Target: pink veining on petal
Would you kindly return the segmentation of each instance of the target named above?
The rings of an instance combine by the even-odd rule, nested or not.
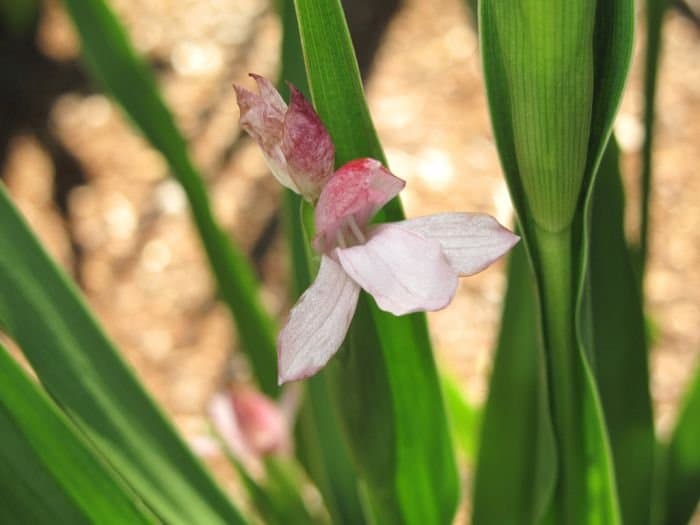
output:
[[[458,273],[450,266],[439,243],[400,227],[392,222],[372,229],[368,242],[344,249],[336,248],[334,252],[343,268],[354,281],[372,295],[380,308],[397,316],[418,311],[434,311],[444,308],[450,303],[456,292],[458,281]]]
[[[299,91],[292,84],[288,84],[290,89],[291,96],[289,108],[284,118],[283,135],[281,145],[282,152],[287,160],[290,176],[294,181],[302,194],[311,200],[316,200],[327,180],[333,172],[335,149],[330,136],[320,119],[311,105]]]
[[[364,228],[375,213],[404,188],[406,182],[393,175],[375,159],[363,158],[349,162],[336,171],[322,190],[315,212],[315,222],[317,235],[314,241],[315,248],[321,252],[327,252],[335,246],[337,233],[352,218],[360,228]]]

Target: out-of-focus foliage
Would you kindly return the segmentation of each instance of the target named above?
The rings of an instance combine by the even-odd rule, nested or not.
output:
[[[134,123],[151,143],[166,159],[174,176],[184,189],[198,233],[204,247],[222,299],[229,308],[234,318],[241,343],[247,354],[260,387],[268,396],[278,395],[275,352],[274,323],[260,304],[257,294],[258,283],[245,256],[228,238],[215,222],[204,183],[188,155],[186,143],[175,125],[172,115],[162,99],[149,69],[135,53],[122,26],[103,0],[64,0],[65,5],[81,38],[83,56],[90,73],[122,107]]]
[[[661,522],[665,525],[679,524],[689,522],[700,501],[700,439],[700,424],[698,420],[700,416],[700,367],[698,367],[687,392],[677,423],[670,440],[664,452],[661,473],[665,489],[662,498]]]
[[[93,523],[114,524],[131,523],[135,525],[157,523],[155,519],[135,494],[121,482],[108,464],[94,455],[90,445],[40,388],[28,378],[0,343],[0,461],[0,491],[3,503],[0,507],[0,522],[29,524],[70,523],[75,525]]]
[[[100,453],[157,516],[171,523],[189,523],[204,519],[211,523],[243,523],[239,514],[193,456],[141,386],[92,316],[74,286],[44,251],[15,208],[0,183],[0,325],[16,342],[50,395]],[[33,430],[50,433],[50,429],[38,425]]]

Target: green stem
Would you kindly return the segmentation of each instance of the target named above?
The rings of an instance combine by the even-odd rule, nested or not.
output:
[[[668,0],[646,0],[646,45],[644,83],[644,115],[645,137],[642,153],[642,169],[641,184],[640,215],[639,255],[638,261],[640,283],[643,279],[648,251],[649,214],[652,178],[652,160],[654,129],[654,111],[660,50],[661,46],[661,31],[664,11]],[[643,287],[639,288],[643,291]]]
[[[574,295],[573,264],[570,228],[559,232],[550,232],[536,228],[536,242],[540,258],[540,276],[543,293],[542,301],[544,329],[548,363],[548,373],[551,390],[551,407],[558,451],[559,477],[556,490],[556,505],[557,523],[575,524],[580,522],[584,513],[585,475],[585,462],[580,400],[580,366],[574,328]]]

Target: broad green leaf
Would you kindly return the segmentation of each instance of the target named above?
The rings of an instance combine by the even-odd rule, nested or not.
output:
[[[553,514],[559,521],[619,523],[612,459],[596,382],[589,360],[592,354],[589,316],[584,304],[584,278],[587,273],[591,186],[618,106],[631,55],[634,14],[631,0],[590,3],[586,2],[502,2],[483,0],[480,5],[480,37],[489,106],[498,149],[522,230],[526,249],[534,267],[538,287],[550,398],[550,412],[557,446],[558,464]],[[585,161],[581,162],[582,143]],[[578,296],[571,292],[576,285]]]
[[[210,523],[244,523],[239,514],[184,444],[130,370],[90,313],[74,286],[43,250],[0,184],[0,323],[18,344],[46,389],[120,475],[161,519],[173,524]]]
[[[122,26],[103,0],[63,0],[82,42],[82,53],[90,73],[120,105],[153,146],[164,155],[174,176],[185,190],[193,218],[218,286],[221,298],[233,314],[242,347],[246,352],[260,387],[267,395],[275,397],[280,393],[277,384],[274,324],[261,306],[257,294],[257,282],[245,255],[236,248],[215,222],[210,206],[206,187],[189,158],[186,143],[176,127],[172,116],[161,97],[151,73],[146,66],[136,55]]]
[[[361,523],[365,521],[358,493],[357,477],[348,446],[340,428],[339,414],[333,403],[328,374],[323,372],[304,382],[305,392],[296,428],[296,454],[321,493],[334,523],[339,525]],[[292,273],[291,286],[291,297],[296,300],[311,283],[313,279],[315,263],[310,256],[310,248],[304,226],[305,222],[312,222],[312,211],[297,194],[285,190],[284,205],[284,222]],[[278,5],[282,26],[282,37],[280,89],[283,93],[287,88],[284,81],[290,81],[308,97],[309,92],[293,0],[279,0]]]
[[[547,510],[554,488],[557,461],[548,407],[548,396],[544,350],[542,343],[534,276],[528,262],[524,246],[520,243],[512,250],[508,267],[508,284],[489,386],[489,394],[482,418],[473,494],[473,524],[515,524],[540,523]]]
[[[94,455],[86,441],[40,388],[30,380],[0,343],[0,523],[43,525],[62,523],[74,525],[86,524],[143,524],[156,523],[155,519],[129,488],[116,479],[110,467]]]
[[[653,474],[655,441],[649,385],[645,326],[637,279],[624,234],[624,195],[619,169],[619,152],[615,140],[611,139],[604,155],[595,184],[592,215],[589,276],[592,341],[592,363],[600,393],[614,458],[618,490],[624,523],[649,524]]]
[[[683,524],[689,522],[700,501],[700,433],[700,366],[698,366],[682,405],[678,421],[672,435],[664,457],[665,485],[663,523],[667,525]]]
[[[338,367],[332,370],[335,385],[343,384],[343,391],[336,395],[350,439],[350,444],[374,512],[384,522],[429,524],[450,522],[456,509],[458,483],[452,445],[439,382],[423,314],[395,317],[379,310],[367,296],[362,296],[346,347],[336,359]],[[367,156],[385,160],[365,102],[357,66],[340,3],[336,0],[296,0],[295,4],[312,99],[336,146],[336,163],[340,165],[355,158]],[[377,220],[400,220],[403,216],[399,202],[396,198],[384,210]]]
[[[503,82],[499,87],[492,83],[488,90],[491,104],[503,103],[508,112],[507,130],[512,137],[512,154],[517,163],[518,177],[529,215],[534,222],[547,231],[561,231],[573,220],[584,174],[592,110],[594,55],[593,37],[595,25],[596,2],[588,0],[529,0],[507,1],[483,0],[482,5],[482,29],[487,30],[481,41],[490,45],[483,49],[484,57],[492,64],[484,66],[497,68]]]

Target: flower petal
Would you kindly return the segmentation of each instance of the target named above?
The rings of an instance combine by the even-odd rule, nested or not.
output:
[[[286,452],[290,450],[290,424],[279,406],[261,393],[256,391],[250,387],[242,386],[234,386],[231,391],[232,408],[241,431],[246,440],[249,447],[258,455]]]
[[[285,116],[281,149],[287,161],[290,176],[302,194],[310,201],[315,201],[319,196],[324,185],[333,172],[335,149],[330,136],[312,106],[294,86],[289,84],[291,96],[289,108]]]
[[[240,86],[233,84],[240,110],[240,125],[259,145],[271,171],[281,184],[298,193],[300,191],[288,172],[287,162],[280,146],[282,141],[285,115],[287,107],[279,94],[268,80],[258,75],[251,74],[257,83],[260,94],[256,94]]]
[[[269,81],[257,75],[251,74],[258,84],[260,94],[256,94],[238,85],[233,86],[237,96],[237,100],[240,110],[240,124],[261,146],[264,151],[281,141],[284,116],[287,110],[287,106]]]
[[[271,110],[281,114],[285,113],[287,109],[287,105],[280,94],[271,82],[263,76],[253,73],[249,73],[249,76],[255,80],[261,97],[267,106],[269,106]]]
[[[363,158],[349,162],[336,171],[322,190],[315,212],[315,220],[317,235],[314,242],[316,249],[322,252],[330,250],[335,244],[337,233],[350,218],[354,219],[359,227],[363,228],[375,213],[404,188],[406,182],[392,174],[375,159]]]
[[[424,237],[393,224],[385,224],[374,229],[367,243],[344,249],[339,248],[334,251],[344,270],[364,289],[372,295],[381,309],[399,315],[417,311],[435,311],[447,306],[455,294],[458,282],[457,272],[449,265],[438,242]]]
[[[396,225],[419,234],[427,238],[436,240],[440,243],[451,266],[462,275],[469,275],[480,272],[506,253],[519,241],[519,237],[501,225],[491,215],[476,213],[443,213],[401,221]]]
[[[326,364],[339,348],[344,339],[355,310],[360,288],[347,275],[340,265],[329,257],[323,256],[318,274],[313,284],[305,292],[290,313],[288,322],[279,334],[278,341],[279,384],[311,376]]]
[[[240,427],[229,395],[222,393],[216,393],[210,402],[208,408],[209,415],[216,431],[233,454],[238,458],[243,460],[248,459],[254,455]]]

